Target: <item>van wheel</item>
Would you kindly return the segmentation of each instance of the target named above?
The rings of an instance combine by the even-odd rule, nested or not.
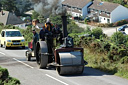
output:
[[[25,49],[25,46],[22,46],[22,49]]]
[[[0,42],[0,47],[2,47],[1,40]]]
[[[4,44],[4,48],[7,49],[9,48],[7,47],[6,46],[6,41]]]

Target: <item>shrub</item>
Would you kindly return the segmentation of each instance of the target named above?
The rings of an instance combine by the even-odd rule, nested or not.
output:
[[[9,78],[9,73],[7,69],[5,68],[1,68],[0,66],[0,85],[20,85],[20,81],[17,79],[10,77]]]
[[[7,78],[8,78],[9,74],[7,69],[5,68],[1,68],[0,66],[0,79],[4,79],[3,80]]]
[[[120,26],[128,23],[126,20],[122,20],[117,22],[116,22],[112,25],[115,26]]]
[[[101,28],[94,28],[96,29],[92,29],[92,35],[97,39],[101,38],[100,37],[101,34],[102,36],[103,32]]]
[[[90,27],[87,26],[87,28],[85,30],[86,33],[91,34],[91,30]]]
[[[126,36],[122,34],[124,33],[119,32],[114,33],[111,37],[111,41],[115,44],[122,44],[126,43]]]
[[[119,61],[123,64],[128,64],[128,56],[126,56],[124,57]]]

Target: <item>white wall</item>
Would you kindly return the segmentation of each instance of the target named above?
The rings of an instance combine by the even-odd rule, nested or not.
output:
[[[126,19],[128,18],[128,8],[126,8],[121,5],[119,5],[116,9],[112,11],[110,17],[111,15],[111,22],[113,23],[121,20]]]
[[[111,19],[109,18],[104,17],[100,16],[99,17],[99,22],[102,23],[108,23],[108,18],[110,22],[111,24]]]
[[[20,28],[25,28],[25,23],[21,24],[13,25],[16,26]]]
[[[78,17],[82,16],[82,13],[80,13],[72,12],[72,16],[74,17]]]

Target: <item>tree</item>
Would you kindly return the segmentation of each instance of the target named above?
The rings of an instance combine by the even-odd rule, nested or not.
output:
[[[38,14],[35,10],[32,14],[32,19],[38,19],[39,13]]]
[[[17,9],[21,15],[25,12],[30,10],[31,8],[31,2],[28,0],[20,0],[16,2],[17,4],[16,5]]]
[[[38,19],[40,23],[45,23],[46,22],[44,17],[41,15],[40,16],[39,14]]]
[[[62,21],[61,16],[57,15],[59,16],[56,16],[50,15],[50,19],[53,24],[55,25],[56,23],[61,29],[62,27]]]
[[[1,5],[1,0],[0,1],[0,10],[1,12],[2,3]]]
[[[16,0],[1,0],[1,2],[3,10],[5,10],[11,12],[15,12],[16,10]]]

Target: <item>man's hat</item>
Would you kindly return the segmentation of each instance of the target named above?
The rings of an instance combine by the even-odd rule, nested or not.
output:
[[[37,21],[37,19],[33,19],[32,21]]]

